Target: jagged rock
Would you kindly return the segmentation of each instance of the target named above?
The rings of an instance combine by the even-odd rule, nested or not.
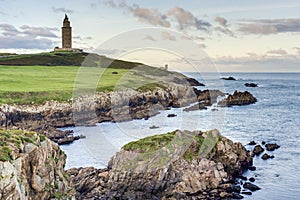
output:
[[[276,143],[272,144],[271,143],[269,144],[265,144],[266,149],[269,151],[273,151],[281,147],[277,144]]]
[[[250,189],[248,190],[253,191],[260,190],[261,188],[256,185],[253,184],[249,182],[245,182],[243,186],[245,189]]]
[[[254,83],[245,83],[244,85],[247,87],[258,87],[258,84]]]
[[[58,144],[61,145],[69,144],[76,140],[78,140],[82,138],[85,138],[85,136],[81,135],[77,136],[73,136],[67,137],[62,138],[57,141]]]
[[[178,115],[174,114],[168,114],[167,117],[176,117]]]
[[[274,157],[272,154],[270,157],[270,155],[266,153],[262,155],[264,156],[260,157],[264,160],[266,160],[270,158],[273,159]]]
[[[250,145],[256,145],[256,142],[255,141],[251,141],[247,144]]]
[[[242,180],[246,181],[248,179],[246,178],[248,177],[241,175],[237,177],[240,178]]]
[[[66,156],[60,149],[58,145],[43,136],[33,132],[14,130],[5,130],[5,133],[1,133],[2,139],[6,146],[1,145],[0,150],[1,154],[0,163],[0,199],[30,199],[34,200],[58,198],[62,198],[66,199],[75,196],[75,190],[71,187],[63,168],[65,164]],[[4,149],[11,149],[6,156],[2,154]]]
[[[225,198],[230,198],[234,196],[231,187],[231,183],[224,183],[232,177],[241,175],[252,163],[252,158],[241,143],[234,143],[225,137],[221,137],[217,130],[213,130],[205,133],[198,131],[193,132],[185,131],[177,131],[167,134],[148,137],[128,144],[123,147],[121,151],[116,154],[109,163],[108,169],[103,176],[106,178],[101,186],[93,181],[89,182],[94,176],[101,177],[103,172],[93,173],[93,176],[87,176],[88,173],[78,174],[82,169],[68,171],[74,185],[80,193],[82,198],[86,199],[92,196],[102,199],[120,198],[125,199],[188,199],[192,198],[217,199],[221,196]],[[85,188],[83,193],[79,186],[92,184],[92,186]],[[95,171],[95,169],[86,169],[89,171]]]
[[[252,104],[256,102],[257,100],[252,94],[247,91],[243,92],[241,92],[235,91],[231,96],[231,94],[226,98],[218,102],[218,105],[222,107],[231,106],[238,105],[236,106],[247,105]]]
[[[256,145],[253,150],[253,154],[257,156],[259,156],[264,150],[261,145]]]
[[[205,84],[201,83],[195,79],[193,78],[188,77],[187,79],[186,77],[186,81],[192,86],[205,86]]]
[[[220,79],[227,80],[231,80],[235,81],[236,79],[235,78],[230,76],[231,77],[223,77]]]
[[[66,171],[66,172],[69,176],[71,181],[72,181],[74,187],[78,193],[77,194],[77,199],[81,199],[81,197],[87,198],[96,199],[105,194],[106,190],[107,190],[106,186],[108,179],[108,170],[106,169],[101,170],[93,167],[88,167],[84,168],[79,168],[81,169],[72,168]]]
[[[249,166],[248,169],[252,171],[255,171],[256,169],[256,167],[254,166]]]
[[[241,194],[248,195],[252,195],[252,192],[248,191],[242,191]]]
[[[153,125],[148,128],[152,129],[156,129],[160,127]]]
[[[241,186],[239,185],[236,185],[232,186],[232,188],[233,192],[240,193],[241,189]]]
[[[209,104],[205,103],[198,103],[194,105],[183,109],[183,111],[187,112],[199,110],[205,110],[208,108],[205,106],[209,106],[212,104],[208,103]]]
[[[255,182],[255,178],[254,177],[250,177],[252,178],[249,178],[250,183],[251,182]]]

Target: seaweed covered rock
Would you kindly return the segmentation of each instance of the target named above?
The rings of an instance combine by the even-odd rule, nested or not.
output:
[[[60,150],[58,145],[48,139],[44,136],[33,132],[14,130],[0,130],[0,192],[0,199],[30,199],[35,200],[57,198],[55,199],[70,198],[75,195],[75,191],[70,187],[67,175],[64,170],[66,155]]]

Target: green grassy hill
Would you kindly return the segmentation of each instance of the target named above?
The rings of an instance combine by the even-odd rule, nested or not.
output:
[[[50,100],[67,101],[72,97],[73,91],[75,86],[85,90],[94,90],[104,92],[118,90],[124,88],[130,88],[144,91],[153,89],[159,87],[164,87],[164,79],[173,75],[184,77],[183,75],[144,65],[140,63],[131,62],[119,60],[115,60],[95,54],[90,54],[83,52],[49,52],[51,53],[28,54],[19,55],[13,54],[0,54],[0,104],[6,103],[29,104],[39,104]],[[75,78],[79,75],[86,78],[83,80],[79,80]],[[103,67],[109,64],[107,68]]]
[[[92,53],[80,52],[49,52],[51,53],[27,54],[8,54],[0,53],[0,65],[15,66],[38,66],[36,65],[43,66],[82,66],[82,65],[86,66],[95,67],[100,65],[104,66],[103,63],[110,63],[109,67],[114,68],[131,69],[141,64],[142,63],[137,63],[119,60],[116,60],[108,58],[107,57]]]

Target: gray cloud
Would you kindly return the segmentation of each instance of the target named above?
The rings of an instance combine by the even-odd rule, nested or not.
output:
[[[52,7],[52,11],[56,13],[56,12],[67,13],[71,13],[69,14],[74,13],[74,10],[68,9],[62,7],[58,8],[56,7]]]
[[[132,9],[133,15],[139,19],[141,21],[149,23],[153,25],[159,25],[163,27],[170,27],[170,24],[167,19],[167,16],[161,13],[156,9],[151,9],[139,7],[135,7],[137,8]]]
[[[234,35],[232,31],[228,28],[219,26],[215,27],[214,26],[214,30],[218,32],[222,33],[226,35],[228,35],[232,37],[234,37]]]
[[[53,30],[53,28],[41,27],[37,27],[25,25],[24,25],[20,27],[23,31],[22,30],[22,34],[34,36],[46,37],[50,37],[57,38],[57,36],[49,30]],[[55,30],[57,30],[56,28]]]
[[[21,36],[13,37],[9,36],[5,37],[6,36],[0,36],[0,48],[22,49],[48,49],[53,47],[54,45],[53,41],[49,39],[44,38],[40,38],[38,39],[34,37],[28,36]]]
[[[174,18],[178,24],[180,30],[181,29],[191,28],[195,28],[198,30],[207,30],[211,25],[210,23],[197,18],[189,11],[182,8],[176,6],[176,7],[173,8],[167,11],[167,15]]]
[[[290,18],[288,19],[270,19],[250,20],[246,20],[239,23],[238,22],[239,27],[239,31],[246,34],[260,34],[264,35],[280,33],[296,32],[300,32],[300,18]]]
[[[167,16],[162,13],[158,11],[158,9],[153,8],[151,9],[143,7],[139,7],[141,6],[135,4],[133,5],[128,5],[126,1],[125,0],[121,0],[117,3],[112,0],[107,0],[109,1],[104,1],[104,4],[111,7],[116,8],[120,8],[124,9],[128,12],[130,13],[140,21],[148,23],[156,26],[169,27],[170,27],[170,23],[167,19]]]
[[[299,57],[292,55],[289,54],[280,56],[276,56],[270,55],[272,56],[264,55],[259,55],[251,53],[248,53],[248,56],[240,57],[225,57],[215,58],[214,60],[218,67],[221,71],[254,71],[258,72],[273,71],[279,71],[284,72],[291,71],[299,71],[300,60]]]
[[[56,30],[55,28],[45,27],[37,27],[25,25],[21,26],[19,30],[12,25],[8,24],[0,24],[0,48],[13,48],[18,49],[16,48],[27,49],[49,49],[53,47],[55,42],[51,39],[58,37],[53,33],[50,31],[52,30]]]
[[[226,27],[228,26],[227,21],[225,18],[218,16],[215,18],[215,22],[218,22],[221,26]]]
[[[9,24],[0,24],[0,30],[2,30],[2,35],[7,36],[14,36],[20,33],[19,32],[14,26],[13,26]]]
[[[163,40],[165,40],[176,41],[176,37],[175,36],[170,34],[171,33],[166,32],[162,32],[161,35]]]
[[[267,52],[267,54],[276,55],[287,55],[288,54],[285,50],[281,49],[275,49],[277,50],[272,50]]]
[[[206,39],[203,37],[192,35],[188,35],[186,34],[181,37],[182,39],[191,40],[199,40],[203,41]]]
[[[208,30],[212,25],[208,22],[200,19],[195,16],[189,11],[179,7],[175,7],[169,10],[165,13],[160,12],[157,8],[149,8],[141,7],[136,4],[130,5],[124,0],[115,1],[113,0],[108,0],[103,2],[106,5],[113,8],[118,8],[125,9],[128,13],[132,13],[134,17],[138,18],[138,20],[157,26],[168,27],[172,26],[171,25],[170,21],[172,18],[179,30],[194,28],[197,30]]]

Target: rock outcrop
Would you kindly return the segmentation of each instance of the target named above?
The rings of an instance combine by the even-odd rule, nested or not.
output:
[[[236,184],[234,178],[239,176],[252,165],[252,158],[247,150],[243,147],[241,143],[234,143],[228,139],[221,136],[217,130],[213,130],[204,133],[199,131],[192,132],[186,131],[176,131],[165,134],[148,137],[135,142],[128,143],[112,159],[109,164],[108,169],[102,171],[92,168],[69,169],[68,173],[78,193],[78,198],[87,199],[189,199],[193,198],[204,199],[224,199],[242,197],[241,195],[236,193],[233,189]]]
[[[235,81],[236,79],[235,78],[230,76],[231,77],[223,77],[220,79],[227,80],[231,80]]]
[[[60,149],[58,145],[48,139],[44,135],[40,135],[34,132],[14,130],[0,130],[1,145],[0,148],[0,199],[30,199],[35,200],[56,198],[54,199],[66,199],[75,196],[75,191],[69,185],[68,177],[63,168],[64,168],[66,156]]]
[[[196,94],[197,94],[197,98],[198,102],[195,104],[191,106],[184,109],[183,111],[189,112],[190,111],[202,110],[206,110],[208,106],[212,106],[213,104],[217,102],[217,98],[220,97],[225,96],[225,93],[224,93],[219,90],[209,90],[199,91],[201,90],[194,89]]]
[[[254,83],[245,83],[244,85],[247,87],[258,87],[258,84]]]
[[[257,100],[251,93],[247,91],[243,92],[236,91],[232,94],[228,95],[228,97],[218,102],[218,105],[223,107],[230,106],[237,106],[253,104],[253,103],[257,102]]]

